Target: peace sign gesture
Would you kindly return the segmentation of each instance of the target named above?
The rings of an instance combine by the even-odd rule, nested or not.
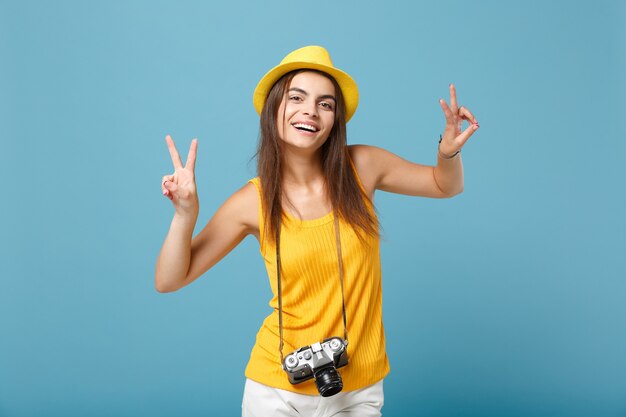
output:
[[[168,134],[165,139],[169,150],[174,167],[174,174],[163,176],[162,181],[162,193],[172,201],[175,207],[177,213],[184,215],[197,215],[199,208],[198,198],[196,189],[194,172],[197,149],[197,139],[193,139],[190,147],[186,164],[183,166],[174,142]]]
[[[446,158],[450,158],[460,151],[466,142],[470,137],[479,127],[477,120],[469,110],[464,106],[458,106],[457,101],[455,86],[450,83],[450,108],[443,98],[439,100],[446,118],[446,125],[440,145],[439,150],[442,155]],[[461,132],[463,120],[468,121],[471,125],[465,131]]]

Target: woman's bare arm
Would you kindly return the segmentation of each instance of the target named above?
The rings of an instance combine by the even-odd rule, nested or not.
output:
[[[155,287],[160,292],[172,292],[190,284],[221,260],[249,234],[258,235],[258,195],[254,184],[248,183],[229,198],[216,212],[204,228],[192,240],[191,236],[195,223],[179,218],[175,215],[157,261],[155,273]]]
[[[351,145],[350,153],[364,185],[370,191],[370,197],[376,189],[393,193],[434,198],[447,198],[455,195],[462,191],[463,179],[463,170],[460,155],[451,160],[444,160],[440,157],[437,167],[418,164],[406,160],[382,148],[364,145]]]
[[[438,161],[436,166],[422,165],[408,161],[390,152],[380,148],[362,145],[354,145],[350,147],[350,153],[362,180],[371,197],[376,189],[395,193],[436,198],[445,198],[454,196],[462,192],[464,183],[463,172],[463,167],[460,154],[456,155],[479,126],[475,116],[464,106],[458,107],[455,88],[451,83],[450,88],[451,103],[450,108],[442,98],[440,104],[446,118],[446,124],[438,155]],[[463,119],[472,124],[465,131],[461,131]]]
[[[171,137],[167,135],[166,140],[175,170],[174,174],[163,177],[162,187],[164,195],[172,201],[175,211],[173,219],[157,260],[155,270],[155,286],[158,292],[172,292],[188,285],[213,266],[235,247],[248,234],[258,235],[258,199],[255,186],[249,183],[233,194],[217,211],[201,232],[192,240],[193,231],[198,217],[199,206],[195,182],[194,172],[197,149],[197,140],[192,141],[186,165],[182,165],[179,154]]]

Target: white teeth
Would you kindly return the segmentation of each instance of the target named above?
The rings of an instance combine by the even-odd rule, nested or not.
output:
[[[317,130],[314,126],[302,123],[296,123],[292,125],[297,128],[301,128],[314,132],[318,131]]]

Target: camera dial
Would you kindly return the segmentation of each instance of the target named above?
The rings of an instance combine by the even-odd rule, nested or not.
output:
[[[332,350],[332,351],[336,352],[341,349],[342,345],[343,346],[341,342],[337,339],[335,338],[330,341],[330,347]]]
[[[291,354],[293,355],[289,355],[285,360],[285,364],[287,368],[291,369],[297,366],[298,362],[298,359],[297,359],[295,354]]]

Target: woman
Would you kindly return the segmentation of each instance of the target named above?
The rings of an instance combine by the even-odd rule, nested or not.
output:
[[[261,327],[246,370],[246,383],[242,408],[244,416],[324,416],[329,415],[380,416],[383,403],[382,381],[389,371],[383,327],[378,225],[372,202],[375,190],[425,197],[444,198],[456,195],[463,190],[463,171],[460,150],[479,125],[468,108],[458,107],[454,85],[450,85],[450,105],[440,100],[446,119],[446,126],[439,144],[438,161],[435,167],[411,163],[383,149],[361,145],[346,146],[346,123],[355,112],[358,102],[358,89],[351,76],[334,67],[326,49],[311,45],[292,52],[262,78],[254,92],[254,104],[262,119],[258,153],[258,175],[230,197],[217,211],[201,232],[191,239],[199,209],[194,177],[197,140],[193,140],[184,167],[171,137],[165,137],[176,172],[163,177],[162,192],[174,204],[175,214],[156,264],[155,279],[157,291],[173,292],[192,282],[218,262],[250,233],[258,239],[274,296],[270,302],[273,310]],[[463,119],[472,124],[461,132]]]

